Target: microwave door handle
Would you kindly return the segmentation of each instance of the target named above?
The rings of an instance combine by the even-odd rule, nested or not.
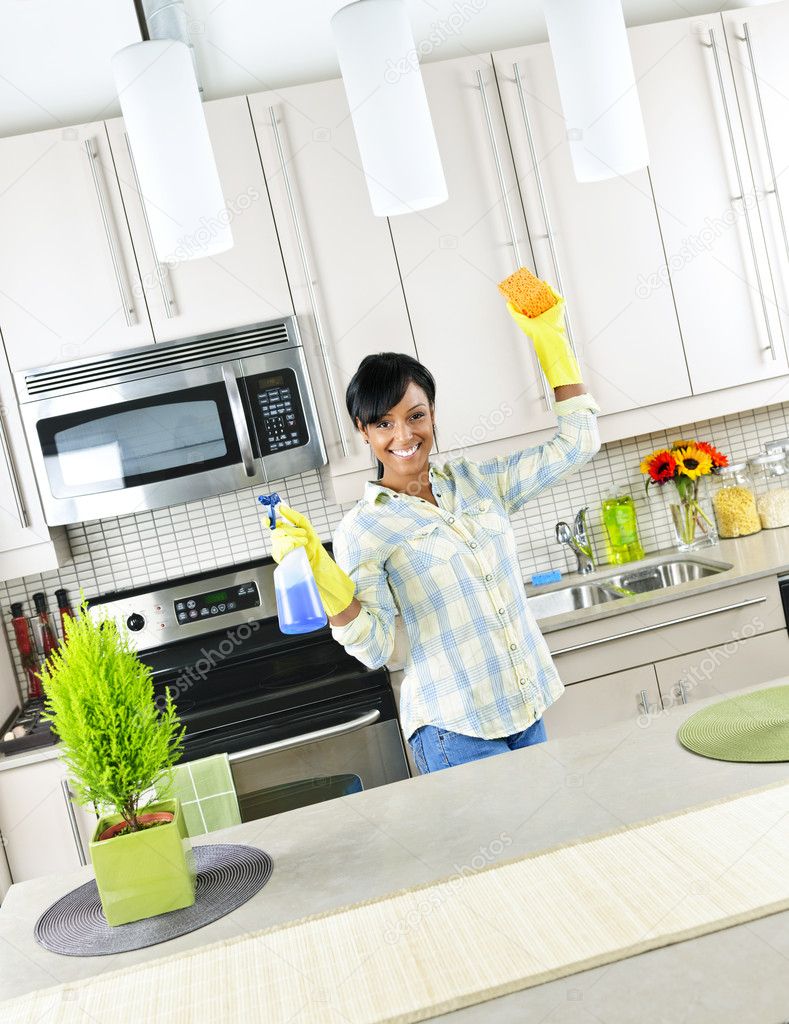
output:
[[[236,432],[244,470],[247,476],[252,477],[256,475],[253,451],[236,374],[231,365],[222,365],[222,372],[227,394],[233,422]]]
[[[228,759],[231,764],[237,764],[259,756],[291,749],[313,742],[341,736],[365,727],[374,723],[380,718],[380,709],[374,709],[348,722],[325,728],[234,753],[228,754]]]

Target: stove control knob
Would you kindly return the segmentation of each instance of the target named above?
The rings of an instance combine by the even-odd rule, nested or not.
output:
[[[140,631],[145,626],[145,620],[143,616],[137,613],[132,613],[127,619],[127,627],[132,631]]]

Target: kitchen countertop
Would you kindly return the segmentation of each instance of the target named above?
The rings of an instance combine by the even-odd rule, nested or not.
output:
[[[692,558],[730,564],[731,568],[712,575],[660,590],[626,597],[538,620],[541,632],[545,634],[599,619],[613,617],[641,608],[644,604],[658,605],[702,591],[710,591],[760,577],[776,575],[789,569],[789,527],[768,530],[743,538],[721,541],[688,556],[672,548],[650,553],[645,559],[621,565],[605,565],[588,574],[582,575],[577,572],[565,574],[560,582],[548,585],[525,585],[527,597],[563,588],[575,584],[592,582],[615,572],[631,570],[668,557]],[[0,771],[54,758],[58,752],[55,746],[47,746],[16,754],[0,756]],[[389,667],[393,672],[403,667],[400,647],[396,649]]]
[[[789,776],[788,764],[737,764],[702,758],[683,749],[675,739],[676,730],[690,715],[719,697],[661,711],[645,727],[634,720],[296,810],[201,837],[197,842],[243,842],[268,850],[276,865],[271,880],[256,897],[224,919],[180,939],[138,951],[104,958],[61,957],[44,951],[32,940],[33,923],[51,902],[92,876],[89,867],[67,875],[40,878],[12,886],[0,911],[0,999],[138,963],[458,873],[462,870],[509,858],[781,781]],[[570,1024],[632,1021],[713,1024],[785,1020],[789,1003],[789,911],[645,953],[437,1018],[450,1024],[503,1024],[524,1020]],[[789,683],[788,676],[740,692]],[[681,874],[676,880],[678,895],[684,890]]]

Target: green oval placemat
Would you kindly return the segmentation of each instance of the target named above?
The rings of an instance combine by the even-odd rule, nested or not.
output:
[[[688,719],[677,732],[677,740],[688,749],[705,757],[734,762],[778,762],[789,761],[789,685],[783,685],[727,699],[699,711]]]

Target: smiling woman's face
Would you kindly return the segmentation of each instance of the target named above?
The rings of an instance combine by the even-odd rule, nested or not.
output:
[[[405,489],[410,481],[416,481],[422,472],[427,468],[429,453],[433,443],[433,410],[423,389],[411,381],[398,404],[384,414],[379,420],[363,426],[357,421],[357,427],[368,441],[374,454],[384,467],[382,481],[396,489]]]

